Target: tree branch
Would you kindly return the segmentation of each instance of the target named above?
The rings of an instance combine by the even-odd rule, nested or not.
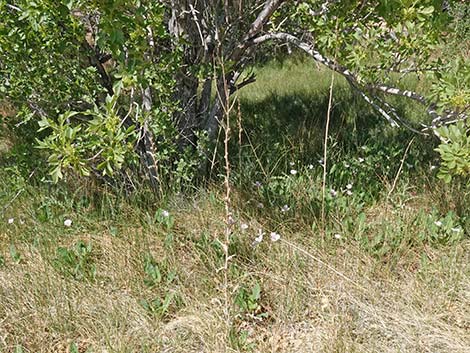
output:
[[[393,126],[398,125],[397,120],[402,122],[404,126],[413,131],[416,132],[404,119],[400,118],[394,108],[383,100],[376,98],[384,106],[389,110],[388,112],[373,99],[366,94],[363,90],[380,91],[385,94],[402,96],[416,101],[425,106],[428,113],[433,119],[430,125],[423,125],[423,132],[447,124],[460,120],[469,119],[468,115],[447,110],[445,115],[440,115],[437,111],[437,104],[433,102],[429,102],[425,97],[415,92],[407,90],[402,90],[397,88],[384,85],[371,85],[361,88],[355,75],[345,67],[324,56],[319,52],[313,49],[313,46],[288,33],[269,33],[264,35],[253,38],[250,42],[251,45],[258,45],[270,40],[279,40],[289,42],[305,52],[318,62],[343,75],[356,91]]]
[[[330,10],[330,6],[340,1],[341,0],[330,0],[322,3],[320,9],[316,10],[311,10],[311,9],[308,11],[309,15],[314,16],[322,16],[327,14]]]
[[[258,15],[255,21],[251,25],[250,29],[245,37],[244,41],[248,40],[248,39],[253,37],[259,33],[266,22],[267,22],[274,12],[281,4],[285,0],[268,0],[265,4],[263,9]]]
[[[230,56],[230,60],[237,62],[241,59],[247,48],[249,48],[252,44],[252,38],[259,34],[259,33],[272,15],[279,7],[285,0],[269,0],[265,2],[262,12],[261,10],[256,19],[252,23],[249,30],[245,36],[239,44],[234,50]]]
[[[255,73],[251,73],[248,77],[246,77],[243,81],[238,84],[235,84],[230,87],[230,95],[234,93],[244,87],[252,83],[256,82],[256,75]]]

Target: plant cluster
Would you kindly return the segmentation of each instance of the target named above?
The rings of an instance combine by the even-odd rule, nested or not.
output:
[[[442,11],[441,1],[431,0],[416,2],[402,0],[384,1],[310,1],[297,2],[251,0],[245,3],[228,3],[223,6],[217,1],[193,2],[178,1],[168,2],[137,1],[121,2],[71,1],[65,4],[45,0],[33,2],[19,1],[0,1],[0,16],[5,19],[0,26],[0,98],[13,106],[18,114],[7,123],[19,136],[35,142],[46,157],[51,179],[56,182],[72,171],[82,176],[92,176],[104,182],[119,184],[125,179],[132,188],[137,176],[149,181],[154,190],[162,190],[169,185],[175,189],[191,181],[195,175],[206,175],[211,154],[208,143],[216,143],[224,108],[229,106],[230,96],[256,80],[250,69],[255,53],[265,45],[285,44],[303,51],[309,58],[344,77],[351,88],[381,116],[394,126],[403,126],[415,131],[423,124],[429,129],[464,118],[468,102],[468,60],[460,55],[455,59],[435,54],[447,25],[454,19],[455,28],[465,27],[464,5],[453,7],[449,14]],[[406,120],[386,97],[390,95],[413,100],[424,107],[430,117],[411,122]],[[425,76],[434,83],[429,95],[404,89],[406,82],[395,77],[415,73]]]

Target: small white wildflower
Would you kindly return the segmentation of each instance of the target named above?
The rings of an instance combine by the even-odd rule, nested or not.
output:
[[[281,235],[275,232],[271,232],[270,235],[272,243],[273,242],[275,242],[279,240],[281,236],[279,236]]]
[[[348,189],[346,192],[347,195],[350,196],[354,193],[350,192],[352,191]]]
[[[165,210],[161,210],[163,211],[161,212],[162,216],[166,218],[170,216],[170,215],[169,211]]]
[[[367,146],[363,145],[365,146],[361,146],[362,151],[363,150],[367,150]]]
[[[309,164],[308,167],[309,170],[311,170],[315,167],[311,164]]]
[[[430,168],[431,172],[432,171],[437,168],[435,165],[431,165]]]
[[[261,230],[263,229],[259,229],[258,231],[258,235],[254,240],[253,245],[256,245],[262,242],[263,241],[263,237],[265,233]]]
[[[295,162],[290,162],[289,164],[290,166],[294,166],[295,164]]]
[[[289,211],[290,209],[291,208],[287,205],[285,205],[281,208],[281,212],[282,212],[284,213]]]
[[[364,158],[360,157],[358,159],[359,163],[362,163],[366,160]]]
[[[235,222],[234,217],[233,219],[232,215],[228,215],[227,219],[227,223],[230,225],[233,225]]]
[[[248,224],[244,223],[243,222],[240,226],[240,229],[244,231],[245,229],[246,231],[249,227]]]
[[[349,168],[350,166],[350,164],[346,163],[344,163],[345,168]]]
[[[346,185],[346,189],[348,190],[351,190],[352,188],[352,184],[350,183]]]
[[[297,174],[297,170],[293,169],[291,169],[290,172],[291,175],[296,175]]]
[[[264,208],[264,207],[263,203],[259,202],[257,205],[257,208],[261,208],[260,209]]]
[[[451,228],[451,231],[458,233],[461,232],[461,229],[457,227],[455,228]]]
[[[341,234],[337,233],[335,235],[334,233],[334,238],[339,240],[340,238],[341,240]]]
[[[332,197],[336,197],[337,195],[337,191],[333,190],[335,189],[330,189],[330,193]]]
[[[435,221],[434,223],[437,227],[441,227],[442,226],[442,222],[440,221]]]
[[[260,188],[262,186],[261,182],[257,181],[255,181],[254,186],[258,188]]]
[[[8,220],[8,224],[13,224],[14,222],[14,218],[9,218]]]
[[[324,160],[323,159],[319,159],[318,162],[321,166],[322,165],[324,164]]]
[[[68,219],[64,220],[64,226],[69,227],[71,227],[72,223],[72,220],[71,219]]]
[[[21,221],[19,221],[21,225],[25,224],[25,221],[21,219],[19,220]]]

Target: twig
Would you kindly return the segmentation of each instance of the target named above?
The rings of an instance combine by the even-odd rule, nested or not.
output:
[[[322,237],[324,240],[326,227],[325,210],[326,185],[327,171],[327,162],[328,142],[329,128],[331,116],[332,107],[333,91],[335,75],[335,71],[332,70],[331,75],[331,80],[329,90],[328,108],[327,111],[325,131],[324,140],[323,163],[322,191],[322,204],[321,211],[322,233]],[[338,24],[336,24],[336,37],[337,35]],[[337,50],[337,47],[334,49]],[[336,58],[336,52],[335,55]]]
[[[322,206],[321,211],[322,227],[323,231],[322,233],[324,238],[326,224],[325,223],[325,203],[326,189],[327,167],[327,163],[328,141],[329,129],[331,114],[332,106],[332,102],[334,82],[334,71],[332,71],[331,77],[331,81],[329,91],[329,97],[327,113],[325,131],[324,140],[323,167],[322,190]]]
[[[390,190],[387,195],[387,199],[388,201],[390,197],[396,186],[398,179],[403,167],[406,156],[409,150],[411,145],[414,140],[414,137],[413,137],[408,144],[403,155],[400,166],[395,177]]]

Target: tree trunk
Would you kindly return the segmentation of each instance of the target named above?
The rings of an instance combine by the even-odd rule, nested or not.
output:
[[[180,71],[177,77],[176,90],[174,98],[178,101],[181,110],[175,113],[174,119],[180,135],[178,143],[179,148],[183,149],[190,145],[195,146],[195,133],[199,126],[199,121],[200,116],[198,108],[198,88],[199,84],[197,78]]]

